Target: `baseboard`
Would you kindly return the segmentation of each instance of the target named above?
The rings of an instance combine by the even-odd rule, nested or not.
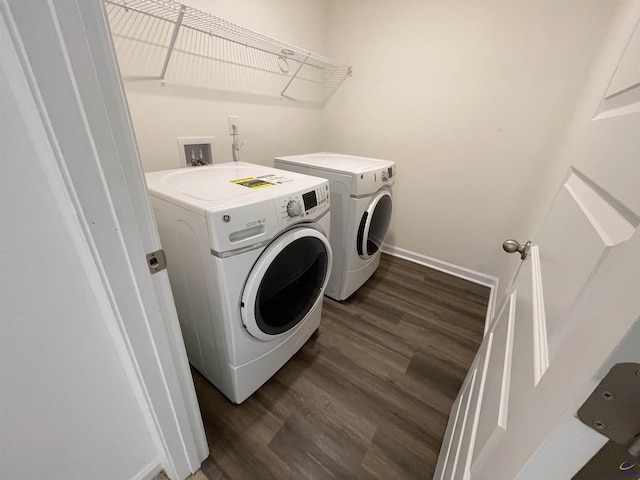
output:
[[[130,480],[153,480],[162,470],[162,466],[159,460],[157,459],[152,462],[145,467],[132,477]]]
[[[485,321],[485,334],[495,313],[497,290],[499,279],[496,277],[443,261],[414,252],[392,245],[385,244],[382,249],[382,252],[403,259],[446,273],[450,275],[470,281],[490,288],[490,293]]]

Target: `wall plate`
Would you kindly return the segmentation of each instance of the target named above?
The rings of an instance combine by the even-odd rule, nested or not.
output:
[[[208,164],[212,164],[214,161],[214,137],[178,137],[177,140],[180,162],[180,167],[188,167],[197,166],[203,163]]]

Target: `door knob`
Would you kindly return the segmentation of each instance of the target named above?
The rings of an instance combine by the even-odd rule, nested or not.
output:
[[[531,245],[531,241],[527,241],[523,246],[517,240],[509,239],[503,242],[503,250],[508,253],[512,253],[519,252],[523,261],[526,258],[529,252]]]

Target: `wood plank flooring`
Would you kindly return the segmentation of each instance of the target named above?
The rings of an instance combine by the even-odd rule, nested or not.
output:
[[[337,302],[325,297],[321,327],[308,342],[273,378],[241,405],[233,405],[197,372],[193,373],[211,455],[201,469],[211,479],[324,479],[329,478],[428,479],[432,477],[451,407],[482,339],[489,289],[401,259],[383,255],[379,269],[363,287],[345,302]]]

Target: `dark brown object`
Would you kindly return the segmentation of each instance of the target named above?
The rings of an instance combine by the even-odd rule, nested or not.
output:
[[[380,267],[371,279],[347,301],[338,302],[325,298],[322,323],[318,331],[296,355],[269,381],[240,406],[234,405],[194,370],[194,379],[211,454],[202,467],[203,472],[213,478],[228,479],[381,478],[428,479],[432,477],[451,407],[482,339],[489,289],[411,262],[383,255]]]

